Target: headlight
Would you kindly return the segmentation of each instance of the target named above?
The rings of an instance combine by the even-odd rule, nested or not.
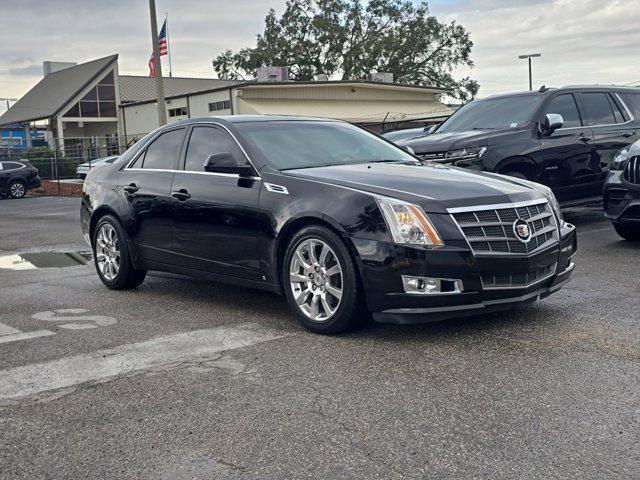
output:
[[[538,184],[539,190],[544,194],[556,215],[561,222],[564,220],[562,212],[559,203],[556,198],[551,189],[543,185]]]
[[[610,168],[612,170],[624,170],[625,167],[629,159],[628,150],[622,149],[614,158],[612,164]]]
[[[487,149],[486,145],[481,147],[466,148],[462,149],[449,151],[445,153],[445,160],[460,160],[479,159],[483,157],[487,153]]]
[[[392,235],[394,243],[401,244],[408,244],[430,246],[440,246],[444,245],[442,240],[437,231],[425,213],[419,206],[404,202],[399,200],[381,197],[375,197],[382,212],[386,223]]]

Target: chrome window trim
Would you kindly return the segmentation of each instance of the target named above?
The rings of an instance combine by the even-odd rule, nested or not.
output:
[[[240,176],[236,174],[228,174],[209,172],[199,172],[176,169],[153,169],[135,168],[131,166],[146,150],[149,145],[162,134],[175,129],[170,128],[165,130],[160,131],[150,139],[147,143],[132,159],[122,170],[159,171],[170,171],[186,173],[203,174],[226,176]],[[189,127],[202,126],[215,126],[220,127],[226,131],[231,137],[244,155],[247,162],[251,165],[258,176],[256,177],[247,177],[245,178],[257,179],[261,179],[258,170],[243,147],[240,143],[237,138],[225,125],[213,121],[211,122],[198,122],[188,123],[184,125],[176,126],[176,129],[183,128],[188,129]]]
[[[545,197],[541,199],[507,203],[495,204],[481,205],[477,205],[466,207],[462,207],[448,208],[447,210],[450,214],[474,211],[489,210],[496,210],[506,208],[516,208],[526,206],[531,206],[541,204],[548,203],[548,201]]]
[[[242,177],[238,174],[234,174],[213,172],[200,172],[183,170],[173,169],[151,169],[137,168],[128,168],[125,170],[132,171],[154,172],[177,173],[186,174],[205,175],[209,175],[226,177],[233,178],[240,178],[252,180],[257,181],[262,181],[261,177],[257,177],[253,176],[249,177]]]

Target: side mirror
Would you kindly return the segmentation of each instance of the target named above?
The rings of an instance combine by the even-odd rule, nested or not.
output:
[[[556,129],[562,128],[564,121],[562,115],[553,113],[547,113],[544,118],[540,125],[540,130],[543,135],[547,136],[552,134]]]
[[[238,164],[234,156],[229,152],[222,152],[210,155],[209,155],[204,165],[204,171],[213,173],[236,174],[242,176],[251,176],[255,174],[252,166],[248,164]]]

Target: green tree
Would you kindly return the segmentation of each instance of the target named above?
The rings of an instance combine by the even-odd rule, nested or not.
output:
[[[220,78],[237,79],[254,78],[259,66],[274,65],[288,66],[291,80],[312,80],[316,74],[325,74],[331,77],[339,76],[344,80],[365,78],[371,71],[392,72],[396,82],[452,88],[454,97],[464,100],[475,97],[479,89],[478,82],[468,77],[456,80],[452,74],[457,66],[474,66],[470,56],[473,44],[466,29],[454,22],[448,24],[442,23],[429,14],[427,3],[414,4],[406,0],[288,0],[283,14],[279,18],[273,9],[266,15],[264,32],[257,35],[256,47],[243,48],[236,52],[228,50],[213,60],[213,66]]]

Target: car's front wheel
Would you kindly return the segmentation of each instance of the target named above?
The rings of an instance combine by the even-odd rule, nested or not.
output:
[[[126,238],[126,233],[118,221],[112,215],[105,215],[98,222],[94,231],[92,242],[95,266],[100,279],[108,288],[116,290],[135,288],[143,282],[147,274],[146,270],[135,269],[131,261],[131,255]]]
[[[640,225],[631,225],[627,224],[613,223],[614,228],[619,236],[627,240],[634,241],[640,241]]]
[[[26,194],[26,185],[21,181],[13,181],[9,186],[9,192],[12,198],[23,198]]]
[[[282,272],[283,286],[289,305],[302,325],[308,329],[317,333],[330,334],[340,333],[354,327],[365,314],[363,297],[355,263],[346,245],[334,232],[322,226],[308,226],[297,232],[290,241],[285,254]]]

